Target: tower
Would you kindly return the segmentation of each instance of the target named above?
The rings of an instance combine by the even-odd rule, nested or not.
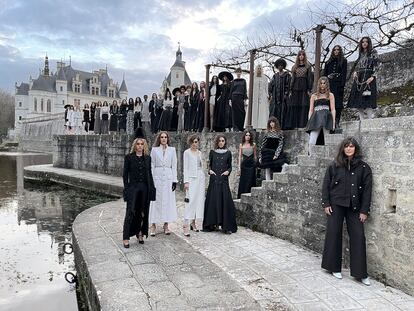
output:
[[[48,76],[49,76],[49,63],[47,53],[45,57],[45,62],[44,66],[43,75]]]
[[[122,99],[127,99],[128,95],[128,91],[125,80],[125,75],[123,75],[123,79],[119,90],[119,95],[122,101]]]
[[[57,66],[58,70],[56,76],[56,90],[57,96],[54,109],[57,113],[58,112],[63,110],[65,105],[68,104],[67,82],[67,78],[64,69],[65,65],[62,61],[57,63]]]

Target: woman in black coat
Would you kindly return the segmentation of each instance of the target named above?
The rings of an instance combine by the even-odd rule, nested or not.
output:
[[[203,231],[211,231],[219,229],[219,225],[223,233],[230,234],[237,231],[237,227],[235,213],[235,208],[231,193],[229,186],[229,176],[232,170],[232,154],[227,148],[226,136],[220,134],[215,137],[215,150],[210,150],[209,161],[209,170],[210,180],[206,195],[204,215],[203,226]]]
[[[327,225],[324,250],[322,261],[322,268],[328,270],[337,278],[341,279],[342,240],[343,222],[345,217],[350,241],[350,264],[351,276],[361,280],[364,285],[371,285],[367,274],[366,251],[366,244],[364,232],[364,224],[368,216],[370,211],[372,187],[372,174],[371,169],[368,164],[361,160],[360,146],[353,137],[348,137],[341,143],[335,160],[327,169],[323,183],[322,192],[322,205],[327,216]]]
[[[335,101],[335,109],[336,113],[335,122],[336,127],[339,127],[340,117],[341,119],[341,113],[344,107],[343,101],[344,95],[344,90],[346,82],[347,72],[347,61],[345,57],[344,59],[342,48],[340,45],[335,45],[333,49],[330,57],[326,64],[323,72],[323,76],[325,76],[329,79],[329,83],[330,91],[333,93]]]
[[[125,156],[123,175],[124,193],[124,199],[127,203],[126,211],[123,229],[123,244],[125,248],[129,248],[129,240],[131,236],[136,236],[140,244],[144,244],[143,236],[148,236],[148,220],[150,201],[155,201],[155,188],[151,168],[151,157],[150,157],[147,143],[144,138],[139,137],[134,140],[131,149],[131,153]]]

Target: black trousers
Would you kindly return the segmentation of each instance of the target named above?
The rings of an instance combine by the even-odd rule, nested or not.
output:
[[[130,190],[128,194],[129,198],[128,199],[126,211],[123,228],[123,240],[129,240],[130,236],[138,235],[141,231],[144,236],[144,225],[145,227],[144,221],[147,221],[148,217],[145,206],[147,201],[147,193],[148,193],[146,184],[142,183],[138,183],[134,188]]]
[[[340,124],[341,116],[343,109],[344,108],[335,108],[336,110],[336,115],[335,120],[336,118],[335,122],[336,128],[338,128]]]
[[[345,218],[350,241],[350,264],[351,276],[360,279],[367,277],[366,248],[366,243],[363,224],[359,219],[359,212],[353,212],[350,207],[332,206],[333,213],[327,217],[327,227],[322,262],[322,268],[323,268],[331,272],[341,272],[342,250],[342,241],[343,223]]]

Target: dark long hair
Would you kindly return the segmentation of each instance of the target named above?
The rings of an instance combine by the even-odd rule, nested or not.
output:
[[[242,142],[243,145],[246,141],[246,134],[250,134],[250,140],[249,142],[250,146],[253,146],[254,142],[254,135],[253,131],[247,130],[243,133]]]
[[[267,124],[267,131],[270,131],[271,130],[270,123],[273,122],[275,123],[275,128],[276,132],[278,132],[282,131],[279,120],[275,117],[273,116],[269,118]]]
[[[332,62],[335,59],[337,59],[340,66],[342,66],[344,59],[343,50],[341,46],[339,45],[335,45],[332,50],[331,54],[327,62],[328,63]],[[339,53],[338,56],[336,56],[334,55],[334,51],[337,47],[339,49]]]
[[[160,131],[162,132],[159,132],[157,136],[153,146],[155,147],[159,147],[161,145],[160,141],[161,137],[162,134],[166,134],[167,136],[167,145],[170,146],[170,137],[168,133],[169,132],[164,131]]]
[[[215,75],[211,78],[210,85],[209,83],[210,89],[214,84],[214,77],[215,79],[216,77],[216,82],[215,84],[218,85],[219,85],[219,80],[217,75]]]
[[[361,38],[358,45],[359,55],[361,55],[364,51],[363,47],[362,46],[362,42],[366,39],[368,42],[367,55],[369,55],[371,54],[373,49],[372,45],[372,41],[371,40],[368,36],[365,36]]]
[[[172,99],[172,95],[169,89],[167,87],[164,97],[165,100],[170,100]]]
[[[307,69],[311,67],[311,65],[308,60],[307,57],[305,50],[300,50],[297,55],[296,58],[295,63],[292,68],[292,73],[294,73],[299,66],[300,64],[299,56],[302,55],[304,55],[304,58],[303,63]]]
[[[355,146],[355,152],[353,158],[354,159],[358,160],[362,159],[362,155],[360,146],[356,139],[355,138],[350,136],[346,138],[340,143],[337,154],[335,158],[335,162],[338,167],[345,167],[347,163],[347,159],[348,159],[344,152],[345,147],[347,147],[351,145]]]
[[[219,149],[218,143],[220,138],[224,138],[225,140],[225,144],[223,148],[224,149],[228,148],[227,147],[227,139],[224,134],[220,134],[216,135],[216,136],[214,140],[214,149]]]

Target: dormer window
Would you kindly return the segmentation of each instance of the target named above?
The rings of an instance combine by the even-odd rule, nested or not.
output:
[[[74,92],[80,93],[80,84],[76,84],[75,82],[74,87]]]
[[[109,92],[109,97],[114,98],[114,90],[109,90],[109,91],[108,94]]]

